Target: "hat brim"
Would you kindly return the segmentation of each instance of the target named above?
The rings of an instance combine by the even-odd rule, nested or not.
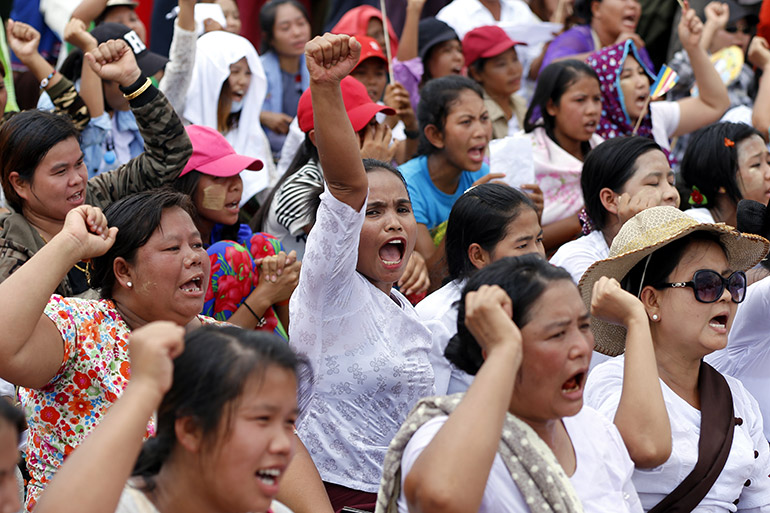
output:
[[[348,116],[355,132],[358,132],[366,126],[377,113],[381,112],[386,115],[395,115],[396,111],[392,108],[385,105],[381,105],[371,102],[373,103],[366,103],[353,108],[348,111]]]
[[[196,166],[194,170],[207,175],[221,177],[227,177],[234,176],[245,170],[256,171],[262,170],[265,164],[259,159],[233,153],[206,163],[206,164]],[[193,170],[186,169],[182,174]]]
[[[143,75],[150,77],[154,75],[165,67],[169,60],[169,59],[162,56],[156,53],[146,50],[146,53],[137,58],[137,63]]]
[[[614,278],[620,283],[636,264],[661,247],[697,231],[705,231],[717,234],[725,248],[730,269],[745,271],[759,263],[770,252],[770,242],[761,236],[741,233],[728,225],[703,223],[689,226],[664,239],[659,240],[655,244],[614,256],[594,263],[586,270],[579,282],[579,289],[585,305],[590,309],[592,292],[595,283],[603,276]],[[595,340],[594,350],[609,356],[617,356],[625,351],[626,328],[593,317],[591,324]]]
[[[445,31],[438,34],[428,41],[425,44],[423,48],[419,49],[418,53],[421,60],[424,60],[428,52],[435,46],[441,43],[455,39],[459,40],[457,34],[453,31]]]

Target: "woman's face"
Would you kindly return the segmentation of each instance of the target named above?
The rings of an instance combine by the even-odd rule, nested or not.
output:
[[[15,471],[20,458],[19,457],[18,443],[19,435],[15,427],[3,419],[0,419],[0,513],[17,513],[21,508],[21,503],[19,499],[19,491]],[[1,401],[6,399],[0,398]]]
[[[737,144],[738,166],[738,185],[743,198],[760,202],[765,205],[770,199],[770,154],[762,138],[757,135],[753,135]]]
[[[228,78],[228,82],[231,93],[232,102],[242,102],[248,90],[252,79],[252,73],[245,56],[238,61],[230,65],[230,74]]]
[[[441,150],[452,165],[461,170],[474,171],[481,169],[484,157],[491,135],[492,129],[488,113],[483,100],[477,93],[469,89],[462,90],[457,98],[449,107],[441,136],[442,142]]]
[[[621,189],[620,194],[628,193],[632,198],[641,195],[654,198],[654,206],[670,206],[679,207],[680,197],[675,185],[675,176],[664,153],[658,150],[651,150],[639,156],[635,163],[635,171]]]
[[[449,75],[461,75],[464,65],[464,57],[460,41],[456,39],[452,39],[435,45],[429,52],[427,61],[425,64],[430,77],[433,78],[439,78]]]
[[[291,4],[281,4],[276,11],[273,34],[273,38],[271,44],[277,55],[296,57],[303,55],[305,44],[310,40],[311,34],[310,24],[301,11]]]
[[[358,253],[357,270],[379,289],[389,294],[393,284],[399,280],[413,251],[416,241],[417,226],[406,188],[401,180],[394,174],[386,170],[375,170],[367,173],[369,184],[369,195],[366,207],[366,216],[361,231]]]
[[[383,49],[387,48],[385,38],[385,34],[382,21],[375,17],[369,19],[367,24],[366,35],[377,41],[378,45]]]
[[[202,310],[206,291],[209,284],[210,262],[199,232],[188,213],[179,207],[172,207],[163,211],[160,224],[145,244],[137,250],[133,263],[128,265],[130,275],[126,278],[132,282],[129,308],[139,317],[147,322],[158,320],[172,321],[182,326],[186,325]]]
[[[545,257],[545,252],[543,244],[543,231],[538,220],[537,213],[531,208],[526,206],[520,208],[518,216],[507,225],[505,237],[500,241],[497,244],[490,253],[490,264],[503,258],[535,253]]]
[[[592,3],[592,26],[599,26],[609,33],[611,37],[616,38],[623,32],[632,33],[636,32],[638,22],[641,16],[641,6],[638,0],[594,0]]]
[[[508,97],[520,89],[521,81],[523,67],[517,56],[516,50],[512,47],[504,52],[485,61],[482,71],[479,73],[471,70],[474,79],[478,81],[491,97]]]
[[[142,41],[143,42],[147,43],[146,32],[146,28],[135,11],[134,7],[124,6],[116,6],[110,8],[110,10],[104,18],[104,22],[118,23],[126,26],[133,30]]]
[[[659,307],[659,335],[655,329],[654,340],[656,347],[665,347],[667,352],[698,359],[714,351],[724,348],[727,343],[728,335],[738,305],[731,300],[730,292],[725,289],[720,300],[713,303],[704,303],[697,301],[691,287],[684,288],[668,288],[655,291]],[[684,251],[679,263],[666,280],[670,283],[692,281],[695,271],[708,269],[716,271],[726,278],[732,273],[723,249],[717,243],[709,241],[693,241]]]
[[[387,67],[386,63],[382,59],[375,57],[371,57],[359,63],[350,74],[366,87],[370,99],[374,102],[378,102],[382,97],[388,80]]]
[[[602,107],[601,94],[598,81],[592,76],[582,75],[566,89],[556,105],[549,101],[546,107],[547,111],[554,119],[554,134],[559,144],[565,147],[570,143],[579,143],[589,141],[596,131],[600,119]]]
[[[745,55],[752,37],[753,27],[751,27],[745,18],[737,20],[732,26],[718,29],[714,34],[711,45],[709,49],[709,53],[714,53],[724,48],[731,46],[737,46],[741,48],[743,54]]]
[[[645,110],[645,106],[646,100],[650,92],[650,79],[640,64],[633,57],[628,56],[623,65],[620,76],[620,87],[623,94],[625,106],[631,123],[635,123],[640,116]]]
[[[279,483],[295,452],[296,442],[294,427],[297,416],[297,381],[293,371],[271,364],[259,378],[253,376],[247,380],[242,393],[233,406],[225,409],[229,417],[229,427],[224,420],[220,422],[216,441],[209,447],[205,445],[201,455],[202,481],[208,485],[202,495],[211,502],[209,511],[267,511],[279,488]]]
[[[570,279],[552,281],[532,306],[529,315],[530,321],[521,328],[522,340],[522,362],[517,377],[509,411],[531,424],[540,423],[575,415],[581,409],[583,402],[583,388],[587,374],[594,343],[593,335],[590,328],[590,315],[581,298],[577,288]]]
[[[236,175],[228,177],[219,177],[201,174],[200,179],[193,195],[192,200],[200,217],[213,223],[218,223],[226,225],[232,225],[238,222],[239,204],[243,190],[241,175]]]
[[[23,202],[25,215],[32,215],[62,222],[70,210],[84,204],[88,177],[88,173],[83,161],[84,156],[77,139],[71,137],[54,145],[38,165],[33,174],[31,181],[25,181],[13,186]],[[11,178],[17,173],[13,172]]]
[[[236,34],[240,34],[242,23],[241,25],[240,13],[237,5],[234,0],[217,0],[216,3],[221,6],[226,22],[226,31]]]

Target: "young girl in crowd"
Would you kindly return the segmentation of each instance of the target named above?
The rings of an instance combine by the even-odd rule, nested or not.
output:
[[[693,131],[718,120],[730,105],[726,88],[704,49],[699,45],[704,26],[692,8],[681,16],[678,28],[679,38],[692,63],[693,72],[699,88],[698,96],[685,98],[675,102],[653,101],[646,105],[650,90],[651,80],[655,80],[655,74],[640,57],[637,47],[631,39],[604,49],[588,57],[587,63],[597,72],[602,90],[603,114],[597,133],[605,138],[634,134],[650,137],[667,152],[671,150],[670,139]],[[633,130],[640,116],[642,120],[638,130]]]
[[[361,45],[350,36],[326,34],[311,41],[306,48],[315,124],[314,132],[327,189],[321,196],[315,225],[308,238],[299,285],[291,299],[290,345],[307,356],[317,370],[314,393],[304,414],[298,419],[297,428],[323,478],[335,511],[345,506],[367,509],[374,505],[387,446],[417,399],[434,393],[434,381],[430,360],[431,336],[405,297],[392,287],[401,277],[414,247],[417,229],[406,186],[398,171],[382,161],[361,161],[358,138],[347,120],[340,82],[358,62]]]
[[[450,365],[443,355],[449,339],[457,333],[457,314],[456,305],[467,279],[477,271],[504,257],[533,253],[545,256],[542,241],[542,230],[539,224],[536,208],[527,196],[518,190],[502,184],[489,183],[470,188],[457,200],[451,210],[444,239],[449,282],[416,305],[417,313],[432,333],[434,338],[433,365],[438,396],[466,390],[473,377]]]
[[[17,466],[20,459],[18,447],[21,441],[21,436],[26,428],[23,413],[4,398],[0,397],[0,513],[19,513],[22,503],[20,498],[23,489]]]
[[[293,426],[298,413],[298,386],[307,366],[276,336],[228,327],[206,327],[184,336],[184,329],[169,322],[156,322],[137,330],[130,335],[132,377],[122,396],[84,442],[67,459],[36,507],[37,512],[103,512],[129,513],[140,512],[166,513],[200,510],[208,511],[290,513],[287,507],[273,501],[283,474],[293,457],[296,440]],[[145,428],[157,409],[157,435],[142,445]]]
[[[586,235],[562,245],[550,260],[551,264],[565,268],[577,284],[590,264],[608,257],[612,241],[624,223],[640,211],[653,206],[667,205],[679,207],[680,196],[674,184],[674,174],[665,155],[657,144],[650,139],[639,136],[629,136],[610,139],[597,146],[586,159],[580,180],[588,221],[584,228]]]
[[[738,224],[736,216],[738,203],[741,199],[750,199],[765,204],[770,197],[770,154],[760,133],[748,124],[723,122],[707,127],[693,134],[681,164],[680,170],[685,186],[689,191],[688,205],[693,207],[686,211],[701,222],[724,222],[734,227]]]
[[[552,251],[579,234],[581,227],[578,215],[584,202],[580,189],[580,178],[584,161],[593,147],[604,140],[595,133],[602,110],[599,80],[595,72],[584,63],[572,59],[551,64],[542,71],[531,103],[525,117],[524,128],[532,140],[536,180],[543,193],[544,205],[541,221],[544,231],[544,244],[547,251]]]
[[[213,31],[200,37],[197,43],[195,68],[182,115],[193,124],[215,128],[226,137],[237,153],[260,159],[266,166],[267,173],[251,173],[244,177],[244,186],[241,205],[268,186],[275,169],[267,138],[259,122],[259,117],[267,89],[267,80],[257,53],[246,38],[223,31]]]
[[[260,115],[260,120],[270,141],[273,154],[278,156],[289,129],[289,125],[297,113],[297,105],[302,92],[307,89],[309,80],[304,55],[304,47],[311,36],[310,20],[304,6],[295,0],[271,0],[263,5],[260,11],[260,27],[262,34],[261,60],[267,80],[267,94]]]
[[[758,405],[738,380],[721,374],[702,361],[705,356],[725,346],[738,304],[744,300],[747,285],[744,272],[767,255],[770,243],[762,237],[743,234],[724,224],[700,224],[674,207],[662,206],[644,210],[624,224],[612,243],[610,257],[590,266],[579,285],[586,305],[596,282],[610,278],[621,281],[624,289],[637,296],[651,333],[656,365],[670,422],[671,457],[656,469],[637,464],[633,479],[645,511],[735,511],[762,511],[770,508],[770,454]],[[625,353],[593,368],[586,386],[586,401],[618,425],[619,399],[626,390],[625,380],[635,367],[628,364],[630,347]],[[596,319],[592,325],[598,351],[611,355],[622,353],[627,340],[622,329]],[[637,423],[621,433],[644,432],[650,426],[645,416],[639,416]]]
[[[592,408],[583,405],[583,387],[593,347],[589,313],[567,271],[550,265],[538,255],[503,258],[470,277],[458,307],[457,333],[446,350],[447,359],[475,377],[466,394],[421,399],[390,446],[378,500],[378,512],[518,512],[529,511],[642,512],[631,478],[634,465],[615,426]],[[615,283],[606,282],[597,290],[594,311],[616,322],[625,322],[635,330],[641,314],[634,304],[634,298]]]
[[[369,5],[361,5],[346,12],[340,19],[330,32],[334,34],[345,34],[353,36],[365,35],[374,39],[379,44],[381,48],[386,48],[386,43],[385,38],[388,37],[391,51],[395,56],[398,52],[399,43],[398,37],[390,21],[386,19],[384,22],[382,12],[376,7]],[[386,21],[387,23],[387,32],[384,27]]]
[[[462,45],[469,76],[481,85],[484,91],[484,101],[492,126],[492,139],[498,139],[519,132],[523,126],[527,109],[527,101],[515,93],[520,89],[523,67],[519,60],[515,46],[522,43],[510,39],[502,28],[495,26],[483,26],[471,30],[464,36]]]
[[[252,232],[248,225],[238,223],[239,205],[243,188],[241,174],[245,170],[261,170],[264,164],[257,159],[236,154],[225,138],[213,128],[192,125],[185,128],[193,145],[193,154],[179,178],[173,183],[174,188],[190,196],[197,212],[196,225],[209,255],[212,268],[211,278],[202,314],[246,328],[272,331],[286,339],[287,335],[285,329],[288,325],[288,299],[297,284],[300,265],[293,252],[288,255],[282,251],[281,243],[269,234]]]

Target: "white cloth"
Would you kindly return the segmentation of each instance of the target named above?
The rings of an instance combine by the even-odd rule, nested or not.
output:
[[[8,397],[17,400],[17,396],[16,394],[14,385],[11,383],[0,378],[0,397]]]
[[[671,151],[670,139],[679,126],[681,109],[678,103],[674,101],[656,101],[650,103],[650,108],[652,128],[651,131],[654,141],[665,150]]]
[[[739,379],[746,388],[757,401],[763,414],[764,431],[766,438],[770,439],[770,370],[770,314],[770,276],[748,286],[745,300],[739,306],[729,334],[727,347],[708,356],[706,360],[719,371]]]
[[[550,263],[556,266],[562,267],[568,271],[572,277],[573,281],[577,284],[584,273],[594,262],[608,258],[609,254],[609,248],[602,232],[597,230],[587,235],[563,244],[551,258]]]
[[[579,413],[573,417],[563,418],[563,422],[572,442],[576,458],[576,471],[570,479],[582,503],[586,513],[606,513],[641,512],[642,510],[631,480],[633,466],[619,433],[613,425],[591,408],[583,407]],[[500,456],[496,453],[478,513],[510,513],[529,512],[530,510]],[[398,503],[400,513],[408,513],[403,483],[414,463],[447,420],[448,416],[440,416],[432,419],[419,428],[405,448],[402,459],[401,492]]]
[[[742,511],[761,512],[770,512],[770,451],[763,432],[761,415],[758,404],[737,379],[724,375],[732,392],[735,416],[742,419],[742,425],[736,425],[730,454],[723,470],[706,496],[694,512],[705,513]],[[634,483],[645,510],[649,510],[675,488],[693,469],[697,460],[701,416],[700,411],[694,408],[675,393],[661,380],[661,386],[672,430],[672,453],[667,462],[652,469],[635,469],[633,479]],[[624,356],[619,356],[593,369],[587,378],[585,399],[587,404],[595,408],[609,419],[613,419],[619,402],[622,387]]]
[[[361,491],[374,493],[378,492],[384,459],[389,444],[417,400],[434,394],[434,377],[430,362],[431,334],[422,324],[410,303],[395,289],[387,296],[356,271],[360,234],[365,218],[365,204],[358,213],[327,191],[322,194],[314,228],[308,237],[299,283],[290,300],[290,346],[308,356],[315,372],[314,390],[307,407],[296,424],[299,435],[312,457],[323,480]]]
[[[157,509],[144,492],[136,488],[129,482],[124,487],[115,513],[159,513]],[[279,502],[274,500],[270,506],[271,513],[293,513],[288,507]]]
[[[683,211],[687,214],[693,218],[700,223],[715,223],[715,220],[709,209],[704,207],[705,208],[693,208]]]
[[[188,91],[183,115],[190,123],[217,128],[217,109],[222,86],[230,74],[230,65],[245,57],[252,75],[250,85],[244,97],[238,126],[224,134],[237,153],[261,159],[265,166],[262,172],[241,174],[244,188],[241,201],[241,206],[254,195],[267,187],[271,176],[275,173],[269,142],[260,124],[259,117],[267,90],[267,80],[260,60],[254,48],[248,40],[240,36],[224,31],[212,31],[200,37],[197,41],[195,61],[192,78]]]
[[[281,150],[279,161],[277,167],[276,174],[278,178],[282,177],[286,172],[291,164],[300,146],[305,138],[305,133],[301,131],[298,125],[298,119],[296,116],[291,122],[289,126],[289,130]],[[271,185],[275,185],[274,181]]]

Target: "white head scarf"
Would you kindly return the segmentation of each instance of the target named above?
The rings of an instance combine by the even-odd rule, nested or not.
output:
[[[230,65],[245,57],[252,74],[250,85],[244,97],[238,126],[224,134],[237,153],[257,158],[263,161],[265,168],[259,172],[247,172],[241,174],[244,188],[241,204],[268,186],[274,165],[269,143],[259,121],[260,112],[267,92],[267,82],[265,73],[257,53],[251,43],[243,37],[224,31],[213,31],[202,36],[197,40],[196,58],[183,116],[192,123],[211,127],[217,130],[217,107],[222,86],[230,74]]]

